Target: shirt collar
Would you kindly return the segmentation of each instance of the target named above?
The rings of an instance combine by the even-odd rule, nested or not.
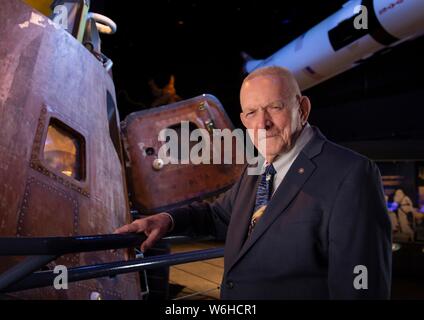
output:
[[[295,144],[291,150],[285,153],[281,153],[272,163],[277,173],[286,165],[295,159],[310,140],[314,136],[314,132],[311,126],[307,122],[306,124],[296,141]],[[265,166],[267,163],[265,161]]]

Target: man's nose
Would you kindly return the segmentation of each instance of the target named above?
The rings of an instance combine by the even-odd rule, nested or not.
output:
[[[258,127],[258,128],[263,129],[269,130],[272,126],[272,120],[269,114],[266,109],[259,112]]]

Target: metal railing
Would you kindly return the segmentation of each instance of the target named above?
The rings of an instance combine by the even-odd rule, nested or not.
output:
[[[146,235],[134,234],[114,234],[112,235],[100,235],[71,237],[17,238],[0,238],[0,256],[28,256],[25,260],[7,270],[0,275],[0,293],[6,293],[42,287],[52,286],[54,279],[57,275],[52,270],[44,271],[37,271],[49,263],[66,254],[138,247],[146,239]],[[100,264],[75,267],[68,270],[68,282],[73,282],[96,278],[114,276],[120,274],[142,271],[157,268],[222,257],[224,248],[214,248],[180,253],[159,255],[151,257],[139,258],[127,261],[120,261]],[[184,242],[187,237],[171,237],[160,240],[167,242]]]

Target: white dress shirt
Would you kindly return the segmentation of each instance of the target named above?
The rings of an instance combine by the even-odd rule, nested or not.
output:
[[[294,146],[291,150],[286,153],[280,154],[272,163],[276,171],[273,181],[273,194],[281,183],[295,160],[308,142],[310,141],[314,134],[312,127],[307,122],[306,124],[297,140],[296,141]]]

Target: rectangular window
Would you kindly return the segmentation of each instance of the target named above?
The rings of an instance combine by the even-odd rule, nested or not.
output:
[[[47,135],[44,146],[43,153],[44,159],[46,163],[50,168],[60,172],[65,175],[73,178],[77,180],[83,180],[85,177],[85,142],[83,136],[78,133],[60,121],[52,118],[49,125]]]

